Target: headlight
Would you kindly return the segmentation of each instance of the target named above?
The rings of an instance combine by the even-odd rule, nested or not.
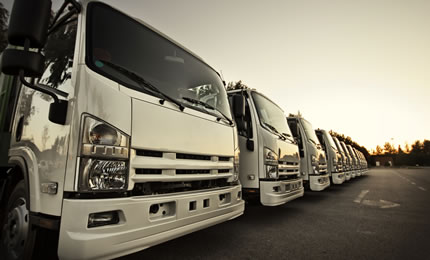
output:
[[[266,173],[266,177],[269,178],[273,179],[277,179],[279,174],[278,171],[278,155],[274,152],[271,150],[267,148],[264,148],[264,161]]]
[[[311,155],[311,163],[313,164],[317,164],[317,159],[315,155]]]
[[[127,180],[128,176],[128,166],[126,161],[104,160],[83,158],[81,164],[81,183],[80,187],[82,191],[91,191],[122,190],[126,189]]]
[[[313,172],[313,174],[319,174],[319,171],[316,165],[314,165],[312,166]]]
[[[233,171],[233,182],[236,182],[239,178],[239,170],[240,152],[239,147],[236,147],[234,154]]]
[[[129,153],[129,149],[130,137],[111,125],[86,115],[83,121],[81,136],[82,137],[80,153],[79,180],[78,190],[86,192],[93,191],[121,191],[127,189],[129,167],[128,169]]]

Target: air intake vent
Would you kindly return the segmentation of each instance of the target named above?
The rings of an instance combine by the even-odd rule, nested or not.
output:
[[[231,171],[228,169],[222,169],[218,170],[218,173],[228,173]]]
[[[153,157],[161,157],[163,156],[163,152],[150,150],[137,150],[136,153],[136,155],[140,156]]]
[[[230,161],[230,157],[219,157],[219,161]]]
[[[181,170],[176,170],[176,174],[210,174],[210,170],[194,169],[179,169]]]
[[[211,158],[210,156],[202,155],[185,154],[182,153],[177,153],[176,156],[177,159],[182,159],[199,160],[211,160]]]
[[[162,174],[162,170],[160,169],[136,169],[136,174]]]

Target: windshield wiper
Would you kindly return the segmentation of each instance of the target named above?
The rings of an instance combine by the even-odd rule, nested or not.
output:
[[[233,121],[229,118],[223,113],[218,109],[207,103],[199,100],[187,97],[185,97],[181,98],[191,103],[200,105],[206,108],[217,111],[220,114],[228,121],[230,125],[233,125]],[[219,120],[222,118],[217,118],[219,122]]]
[[[282,134],[273,126],[265,122],[262,123],[266,126],[271,130],[283,140],[286,140],[286,137]]]
[[[177,105],[182,112],[185,108],[180,102],[159,90],[159,89],[147,81],[142,77],[135,73],[119,65],[110,62],[105,60],[100,60],[100,61],[119,72],[125,76],[139,84],[140,87],[151,90],[151,91],[156,93],[162,97],[161,101],[160,99],[160,104],[164,104],[164,100],[167,100]]]

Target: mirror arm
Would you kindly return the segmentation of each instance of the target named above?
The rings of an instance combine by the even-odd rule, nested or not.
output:
[[[24,74],[24,70],[21,70],[19,76],[21,83],[28,87],[46,94],[52,97],[53,98],[55,103],[59,103],[59,99],[56,94],[52,93],[51,91],[47,89],[42,86],[38,86],[29,82],[25,80]]]
[[[79,3],[75,0],[66,0],[66,2],[68,2],[72,4],[78,13],[80,13],[82,9],[81,4]]]
[[[58,11],[57,12],[53,20],[51,25],[50,25],[48,30],[50,31],[51,29],[56,23],[59,17],[63,12],[68,3],[66,2],[68,1],[64,1],[62,5]]]
[[[49,90],[41,86],[38,86],[29,82],[25,80],[25,76],[24,75],[25,72],[22,68],[19,72],[19,78],[22,83],[23,84],[28,87],[35,90],[39,91],[48,95],[52,97],[53,98],[55,103],[59,103],[59,99],[55,93],[53,93]],[[24,51],[29,51],[30,45],[30,41],[29,39],[25,39],[24,46]]]
[[[67,20],[75,14],[75,12],[69,12],[60,19],[57,23],[52,25],[48,31],[47,35],[48,34],[49,35],[59,27],[73,20],[73,19],[69,21]]]

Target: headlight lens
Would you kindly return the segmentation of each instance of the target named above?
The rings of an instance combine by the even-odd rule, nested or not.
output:
[[[82,129],[82,141],[80,153],[79,181],[78,190],[83,192],[100,191],[121,191],[127,189],[129,167],[128,169],[129,153],[129,149],[130,137],[122,132],[118,129],[102,121],[86,115],[84,118]]]
[[[279,174],[278,169],[278,155],[274,152],[271,150],[267,148],[264,148],[264,153],[265,157],[264,158],[265,162],[265,166],[266,174],[267,178],[276,179],[277,179]]]
[[[239,147],[236,147],[234,154],[233,171],[233,182],[236,182],[239,178],[239,168],[240,152]]]
[[[123,147],[128,147],[129,137],[114,127],[104,122],[102,122],[89,116],[85,116],[84,121],[83,137],[82,144],[107,145]]]
[[[317,164],[317,159],[315,155],[311,155],[311,163],[313,164]]]
[[[91,191],[122,190],[126,189],[127,180],[128,174],[128,166],[126,161],[107,160],[91,159],[86,158],[82,159],[81,166],[81,176],[80,191]]]

